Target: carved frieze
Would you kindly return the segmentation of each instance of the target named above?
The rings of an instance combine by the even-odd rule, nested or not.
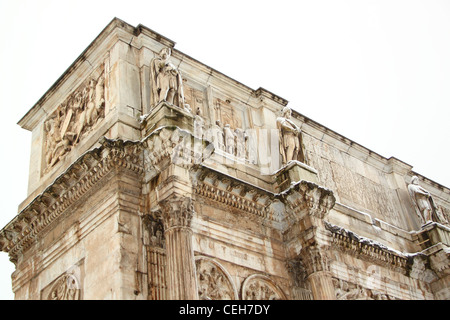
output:
[[[336,300],[398,300],[393,297],[379,291],[365,288],[360,285],[334,278],[333,279],[333,283],[335,287]]]
[[[44,148],[45,152],[45,163],[44,172],[48,171],[58,162],[63,159],[72,148],[79,143],[81,137],[94,128],[97,123],[105,116],[105,83],[104,72],[99,76],[92,76],[76,89],[69,97],[65,99],[47,119],[44,124],[45,140]]]
[[[197,257],[196,260],[196,268],[198,287],[198,295],[200,300],[233,300],[237,299],[237,293],[230,276],[222,266],[215,261],[209,258]]]
[[[256,131],[253,129],[247,129],[245,130],[240,127],[233,128],[227,123],[223,124],[218,119],[217,122],[205,131],[204,138],[212,142],[217,151],[225,153],[227,155],[248,163],[255,164],[257,163],[257,140]]]

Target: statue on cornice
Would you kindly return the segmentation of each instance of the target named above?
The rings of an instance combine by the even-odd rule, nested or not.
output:
[[[419,180],[417,176],[412,176],[411,182],[408,186],[408,190],[416,209],[422,225],[432,222],[445,223],[447,222],[445,220],[437,209],[433,199],[430,193],[425,189],[419,185]]]
[[[164,101],[189,111],[190,109],[185,103],[182,81],[182,78],[179,70],[171,63],[169,61],[171,54],[171,48],[163,48],[160,52],[158,56],[151,61],[150,68],[151,93],[150,104],[153,107],[162,101]]]
[[[301,130],[291,119],[292,112],[291,108],[286,106],[282,111],[282,116],[277,118],[277,127],[279,131],[280,143],[280,152],[282,156],[282,163],[286,165],[289,161],[296,160],[304,163],[304,158],[301,141]]]

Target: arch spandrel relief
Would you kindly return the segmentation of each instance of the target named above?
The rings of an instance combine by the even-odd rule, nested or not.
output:
[[[223,266],[222,266],[216,261],[210,258],[202,257],[196,257],[196,267],[199,299],[204,300],[237,300],[238,296],[237,291],[230,276]]]
[[[242,287],[242,291],[241,295],[243,300],[286,300],[286,297],[282,291],[269,277],[259,274],[255,274],[250,276],[243,282]]]
[[[79,279],[79,275],[73,272],[66,272],[57,278],[44,289],[41,294],[41,299],[46,300],[81,300],[81,287]]]

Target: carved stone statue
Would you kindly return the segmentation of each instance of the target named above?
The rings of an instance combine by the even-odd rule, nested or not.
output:
[[[415,205],[418,215],[421,221],[422,225],[431,222],[435,222],[444,223],[444,222],[436,208],[432,197],[430,193],[419,185],[419,180],[417,176],[412,176],[411,182],[408,186],[408,190],[412,200]]]
[[[151,89],[152,91],[150,105],[155,107],[159,102],[164,101],[179,107],[190,111],[185,102],[181,75],[178,69],[171,63],[169,61],[171,54],[171,48],[163,48],[160,52],[158,57],[154,58],[151,62],[150,67],[150,73]]]
[[[282,163],[285,164],[292,160],[296,160],[304,162],[304,158],[300,138],[300,129],[291,119],[292,110],[288,107],[284,107],[282,111],[282,117],[277,118],[277,127],[279,131],[280,137],[280,152],[282,156]]]
[[[423,225],[430,222],[434,222],[445,223],[445,221],[440,215],[432,198],[430,193],[419,185],[419,179],[416,175],[411,178],[411,182],[408,186],[408,190],[412,200],[414,204],[420,220]]]

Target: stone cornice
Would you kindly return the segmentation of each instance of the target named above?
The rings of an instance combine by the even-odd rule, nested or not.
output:
[[[113,168],[119,167],[139,173],[143,173],[144,169],[142,165],[140,147],[139,142],[103,139],[101,146],[86,152],[26,207],[9,223],[0,231],[0,250],[9,253],[11,261],[16,263],[18,255],[32,245],[39,234],[65,212],[65,210],[78,200]]]
[[[193,168],[192,172],[193,188],[195,194],[211,201],[228,207],[233,210],[238,210],[247,214],[250,218],[266,220],[278,223],[282,221],[283,214],[273,208],[279,200],[276,195],[268,191],[238,179],[232,177],[203,165]]]
[[[348,252],[355,256],[364,258],[368,260],[377,262],[389,267],[406,269],[408,261],[408,256],[404,254],[391,249],[380,243],[364,237],[362,237],[353,232],[327,222],[325,222],[325,227],[331,234],[331,242],[333,246],[338,248],[344,252]]]
[[[203,165],[192,168],[194,193],[199,196],[228,207],[232,210],[239,210],[247,214],[249,218],[276,223],[279,229],[284,229],[290,224],[301,219],[306,215],[311,215],[322,220],[329,213],[335,202],[335,198],[332,191],[319,186],[315,183],[303,180],[294,183],[287,189],[281,193],[274,193],[246,182],[230,176]]]
[[[449,247],[441,242],[423,251],[414,253],[406,253],[397,251],[371,239],[360,236],[353,232],[325,221],[325,228],[330,234],[331,248],[340,250],[353,256],[396,271],[416,279],[430,283],[437,279],[446,277],[450,268],[450,252]]]

